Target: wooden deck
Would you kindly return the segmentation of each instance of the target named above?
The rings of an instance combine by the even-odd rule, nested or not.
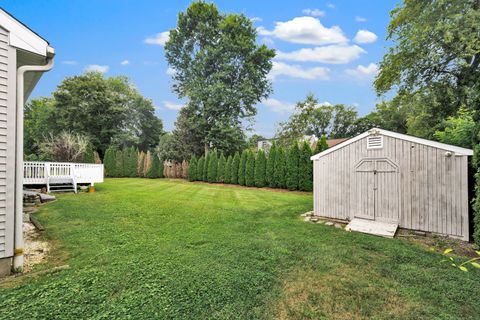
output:
[[[53,185],[66,184],[71,184],[75,191],[77,190],[77,184],[88,184],[92,185],[103,182],[104,174],[104,169],[103,164],[77,163],[47,162],[38,162],[28,161],[24,163],[23,185],[44,185],[47,187],[47,191],[50,192],[50,187]]]

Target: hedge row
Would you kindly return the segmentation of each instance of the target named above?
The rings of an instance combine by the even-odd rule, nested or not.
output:
[[[217,151],[212,151],[198,159],[195,156],[191,158],[188,171],[188,181],[203,181],[213,183],[219,183],[236,184],[246,186],[281,188],[292,190],[312,191],[313,187],[313,165],[310,159],[312,155],[312,151],[308,143],[304,142],[301,147],[296,143],[286,150],[273,144],[267,154],[262,150],[255,153],[249,150],[244,150],[240,155],[238,152],[233,156],[226,157],[222,154],[218,155]],[[327,148],[326,142],[323,138],[319,143],[314,153],[321,152]]]
[[[111,146],[106,150],[104,158],[104,168],[108,177],[136,177],[159,178],[163,177],[163,162],[161,162],[156,152],[139,152],[134,147],[129,148],[119,149],[113,146]]]

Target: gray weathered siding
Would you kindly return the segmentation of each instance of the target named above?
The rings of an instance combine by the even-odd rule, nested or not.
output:
[[[15,151],[15,78],[16,63],[15,54],[15,49],[9,46],[8,32],[0,27],[0,258],[13,256],[14,205],[14,195]]]
[[[370,216],[375,209],[375,220],[398,221],[400,227],[404,228],[444,234],[468,240],[468,205],[467,156],[456,156],[446,157],[444,150],[383,135],[384,145],[383,149],[367,149],[366,138],[351,143],[314,161],[314,210],[317,215],[340,219],[352,219],[356,216]],[[377,158],[377,191],[373,190],[373,174],[362,172],[370,170],[374,163],[367,163]]]

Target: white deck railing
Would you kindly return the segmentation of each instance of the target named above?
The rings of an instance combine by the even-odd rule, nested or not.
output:
[[[47,162],[28,161],[24,163],[24,184],[43,184],[48,186],[53,182],[71,181],[74,185],[86,183],[93,185],[95,183],[99,183],[103,182],[104,172],[103,164],[77,163]]]

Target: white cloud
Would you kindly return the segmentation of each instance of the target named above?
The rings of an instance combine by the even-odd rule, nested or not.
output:
[[[275,112],[282,113],[292,112],[295,108],[295,104],[293,103],[285,102],[272,98],[268,98],[262,102],[262,104],[268,107],[273,111]]]
[[[90,72],[96,72],[105,73],[109,71],[109,66],[107,65],[101,65],[93,64],[85,67],[85,71]]]
[[[378,38],[376,34],[367,30],[359,30],[356,34],[354,40],[356,42],[360,44],[364,44],[371,43],[375,42]]]
[[[308,8],[303,10],[302,9],[302,14],[303,13],[310,16],[323,17],[325,14],[325,12],[321,10],[317,9],[312,9]]]
[[[277,53],[276,58],[280,60],[288,60],[306,62],[317,62],[333,64],[346,64],[358,58],[362,54],[367,52],[357,45],[330,45],[326,46],[311,48],[305,48],[287,53],[279,51]]]
[[[362,23],[367,21],[367,19],[365,18],[360,16],[356,16],[355,19],[356,22],[360,22]]]
[[[61,62],[62,64],[69,65],[76,65],[78,64],[77,61],[73,60],[65,60]]]
[[[371,63],[367,66],[359,65],[354,69],[346,69],[345,72],[348,75],[359,80],[366,79],[370,78],[374,76],[378,73],[378,67],[375,63]]]
[[[172,103],[174,102],[168,101],[163,101],[164,106],[168,109],[172,110],[176,110],[177,111],[181,109],[184,105],[185,104]]]
[[[130,63],[130,61],[128,60],[123,60],[120,64],[124,66],[127,65],[131,64]]]
[[[327,6],[328,8],[333,9],[335,8],[335,5],[331,3],[328,3]]]
[[[174,69],[170,67],[168,67],[166,71],[166,73],[167,75],[174,76],[176,73],[175,69]]]
[[[261,43],[266,45],[267,46],[271,47],[275,45],[274,40],[268,37],[262,37],[260,40]]]
[[[155,36],[151,37],[147,37],[144,41],[144,43],[153,45],[157,45],[164,46],[165,44],[169,39],[169,31],[164,31],[166,32],[157,33]]]
[[[272,69],[269,74],[269,78],[273,80],[278,77],[283,75],[284,76],[312,80],[329,80],[329,69],[324,67],[304,68],[300,66],[296,65],[292,65],[281,62],[274,61],[273,64]]]
[[[257,22],[261,22],[263,19],[259,17],[253,17],[249,19],[254,23]]]
[[[333,43],[346,43],[347,39],[340,27],[336,26],[330,28],[324,27],[317,18],[305,16],[303,17],[297,17],[291,20],[284,22],[277,22],[273,30],[272,31],[268,30],[263,27],[259,27],[257,30],[259,35],[266,36],[270,36],[281,39],[285,41],[294,43],[318,45]]]

